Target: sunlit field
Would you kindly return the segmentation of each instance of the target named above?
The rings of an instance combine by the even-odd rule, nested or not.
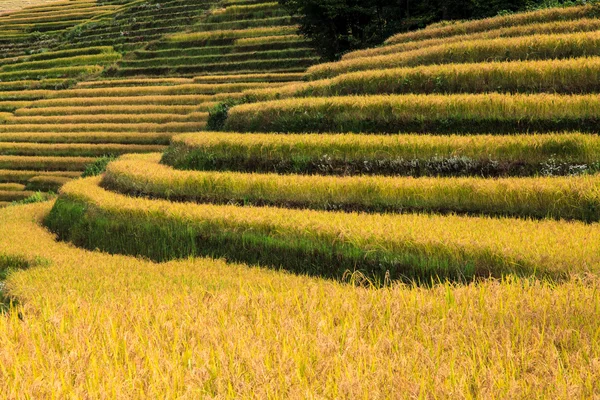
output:
[[[0,398],[155,398],[159,399],[238,398],[366,398],[537,398],[576,399],[600,397],[600,156],[598,87],[600,83],[600,8],[591,4],[511,14],[486,19],[438,24],[390,37],[383,45],[346,54],[337,62],[322,62],[312,42],[299,34],[297,22],[278,2],[235,0],[219,2],[176,0],[76,0],[40,3],[0,2],[0,19]]]

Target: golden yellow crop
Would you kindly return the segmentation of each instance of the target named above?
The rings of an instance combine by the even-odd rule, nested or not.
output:
[[[597,226],[574,222],[541,221],[409,214],[401,215],[379,215],[256,207],[243,207],[212,205],[178,204],[167,201],[132,198],[106,191],[99,187],[99,178],[73,181],[64,186],[53,217],[60,218],[60,234],[67,238],[76,238],[77,244],[117,252],[135,251],[150,257],[170,258],[190,256],[208,246],[215,255],[221,253],[219,238],[224,238],[224,247],[229,247],[236,257],[255,257],[256,253],[244,245],[243,232],[252,233],[257,240],[256,245],[264,251],[262,257],[273,257],[281,253],[282,267],[311,262],[334,273],[338,266],[334,264],[319,265],[319,261],[306,259],[300,247],[296,256],[286,253],[288,247],[268,247],[281,241],[291,247],[304,246],[308,254],[319,254],[323,250],[339,257],[340,263],[350,254],[359,255],[353,262],[362,263],[379,262],[393,266],[395,275],[405,270],[408,275],[457,273],[498,276],[506,272],[557,274],[597,271],[600,267],[600,231]],[[101,233],[92,227],[100,214],[103,221],[112,221]],[[84,204],[84,212],[71,216],[71,202]],[[210,231],[215,241],[204,244],[195,238],[204,236]],[[88,227],[86,237],[79,234],[80,222]],[[152,236],[157,242],[147,244]],[[195,247],[185,247],[189,243]],[[172,240],[165,242],[167,236]]]
[[[509,135],[450,135],[446,136],[409,134],[393,135],[324,134],[260,134],[208,132],[201,134],[182,134],[172,137],[172,147],[184,158],[186,152],[198,151],[217,157],[230,157],[234,159],[262,159],[276,163],[292,159],[317,159],[328,157],[348,162],[363,162],[367,160],[382,160],[466,157],[474,159],[487,158],[500,161],[513,162],[540,163],[554,157],[557,161],[585,164],[596,163],[600,158],[600,136],[567,132],[543,134]]]
[[[280,98],[336,96],[370,94],[437,93],[525,92],[534,93],[539,92],[562,93],[593,93],[600,84],[600,57],[574,59],[460,64],[432,65],[408,68],[402,68],[362,71],[343,74],[333,78],[294,84],[278,88],[256,89],[244,92],[247,98],[254,100],[268,100]]]
[[[164,150],[166,146],[157,145],[139,144],[120,144],[100,143],[96,144],[84,143],[22,143],[0,142],[0,154],[5,155],[49,156],[48,155],[60,156],[100,156],[108,154],[143,153],[154,152]]]
[[[41,4],[50,3],[54,2],[54,0],[9,0],[0,4],[0,11],[3,12],[17,10],[23,8]]]
[[[306,75],[303,73],[249,73],[251,74],[231,75],[216,75],[198,76],[193,79],[194,82],[201,83],[239,82],[276,82],[301,81]]]
[[[176,95],[154,96],[155,95],[141,96],[109,97],[94,97],[80,98],[76,97],[39,100],[29,105],[34,108],[57,107],[97,106],[116,105],[124,105],[128,106],[139,105],[198,105],[221,100],[240,98],[244,95],[241,93],[225,93],[213,95]]]
[[[147,86],[178,85],[191,84],[195,82],[189,78],[128,78],[126,79],[96,80],[78,82],[75,88],[99,88],[119,86],[140,86],[144,87]]]
[[[99,397],[105,392],[121,396],[162,398],[219,396],[299,399],[309,397],[346,398],[392,398],[424,395],[449,398],[458,393],[477,393],[499,398],[516,394],[533,398],[592,397],[596,391],[600,345],[597,335],[598,308],[589,305],[600,303],[598,281],[592,277],[555,284],[524,280],[492,281],[468,285],[441,284],[429,289],[398,285],[378,290],[205,259],[189,260],[159,264],[132,258],[82,250],[54,240],[53,235],[38,225],[51,207],[50,203],[0,210],[0,259],[34,267],[8,276],[7,291],[19,301],[0,320],[0,392],[36,398],[65,398],[76,392]]]
[[[38,115],[18,116],[7,119],[8,124],[100,124],[128,124],[151,123],[161,123],[159,124],[178,122],[185,122],[206,121],[208,118],[208,112],[194,112],[185,115],[164,113],[158,114],[145,113],[127,114],[111,114],[55,115]]]
[[[3,132],[0,136],[0,142],[39,143],[66,143],[107,144],[111,143],[130,144],[149,144],[164,145],[168,144],[174,133],[166,132],[102,132],[97,132],[11,132]]]
[[[385,43],[392,44],[434,38],[439,38],[452,36],[469,34],[501,28],[563,20],[575,20],[583,18],[595,18],[597,12],[593,5],[562,8],[551,8],[530,12],[523,13],[464,22],[451,23],[444,25],[401,34],[389,38]]]
[[[351,52],[342,57],[343,60],[384,55],[403,52],[446,44],[446,45],[470,40],[474,40],[515,37],[542,34],[553,34],[600,31],[600,20],[597,18],[584,18],[576,20],[559,21],[511,26],[465,35],[462,34],[449,37],[436,38],[390,44],[384,46]]]
[[[0,169],[0,182],[5,182],[20,183],[25,184],[31,179],[37,176],[51,176],[71,178],[77,178],[81,175],[81,171],[45,171],[11,170],[6,170]]]
[[[381,133],[416,132],[429,133],[507,133],[567,130],[597,131],[597,122],[600,117],[600,98],[596,95],[516,94],[492,94],[358,96],[284,99],[260,103],[241,104],[230,109],[224,130],[243,132],[280,132],[284,133],[325,132],[350,132]]]
[[[199,105],[116,105],[94,106],[51,107],[23,108],[15,111],[15,116],[51,116],[80,115],[85,114],[89,115],[100,114],[167,114],[188,114],[196,111],[205,110],[217,102],[210,102]]]
[[[212,40],[232,39],[242,39],[260,37],[271,37],[276,38],[279,36],[285,36],[297,33],[297,26],[282,26],[280,27],[266,27],[230,30],[220,30],[201,32],[179,33],[170,35],[166,37],[166,40],[172,42],[204,42]]]
[[[140,155],[129,156],[125,159],[109,164],[102,182],[102,186],[127,194],[139,194],[155,198],[194,201],[198,202],[263,204],[296,208],[321,209],[344,209],[377,212],[401,212],[408,210],[518,216],[525,217],[574,219],[600,222],[600,176],[545,178],[512,178],[494,179],[472,178],[420,178],[357,176],[344,177],[262,174],[252,174],[228,172],[180,171],[158,164],[161,154]]]
[[[135,86],[88,88],[76,88],[68,90],[58,91],[52,91],[46,94],[47,97],[56,98],[72,98],[79,97],[83,98],[96,97],[118,97],[141,96],[187,95],[209,95],[219,93],[232,92],[239,92],[252,88],[267,87],[278,84],[276,83],[247,82],[245,83],[202,84],[201,83],[177,85],[157,86]]]
[[[309,68],[307,75],[311,79],[328,78],[345,72],[436,64],[485,62],[500,61],[537,60],[591,56],[600,56],[600,31],[593,32],[550,35],[533,35],[524,37],[469,40],[447,45],[443,44],[405,52],[365,58],[350,59],[332,63],[319,64]]]
[[[296,34],[296,30],[292,33],[294,34],[278,35],[260,36],[256,37],[240,38],[235,40],[234,45],[239,46],[259,45],[264,44],[274,43],[281,42],[297,42],[306,40],[301,36]]]
[[[194,122],[140,123],[63,123],[49,124],[51,123],[41,124],[0,124],[0,132],[2,137],[5,133],[14,134],[18,132],[27,132],[25,133],[40,132],[58,133],[71,132],[149,132],[155,133],[160,132],[192,132],[202,130],[206,125],[205,121]]]
[[[29,169],[42,170],[81,171],[96,159],[88,157],[55,157],[49,156],[45,157],[41,156],[0,156],[0,169],[16,169],[25,170]]]
[[[0,183],[0,191],[22,191],[25,189],[25,185],[14,183]]]

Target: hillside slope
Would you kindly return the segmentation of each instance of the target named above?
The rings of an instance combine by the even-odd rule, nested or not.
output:
[[[11,57],[0,60],[0,120],[0,183],[24,185],[24,189],[0,195],[0,202],[28,197],[32,190],[56,190],[67,180],[77,176],[98,157],[119,155],[123,153],[161,151],[175,132],[197,132],[205,126],[208,110],[221,100],[239,97],[242,90],[277,85],[282,81],[299,80],[305,68],[317,62],[313,52],[295,33],[295,29],[275,3],[256,2],[248,6],[226,3],[216,8],[216,3],[171,1],[161,2],[152,0],[144,2],[87,2],[84,9],[81,2],[62,3],[46,6],[43,19],[45,26],[58,23],[53,18],[78,26],[51,34],[27,48],[27,53],[20,47],[8,53]],[[39,29],[37,7],[21,11],[24,30],[31,31],[27,23],[35,20]],[[265,16],[272,16],[269,27],[257,29],[249,26],[262,24]],[[218,21],[228,30],[215,32],[212,21]],[[77,19],[92,17],[89,21],[71,20],[69,6]],[[220,75],[195,77],[206,72]],[[170,34],[187,29],[189,33]],[[160,74],[156,79],[147,76]],[[253,77],[241,74],[259,74]]]
[[[0,391],[32,397],[74,397],[231,398],[592,398],[600,394],[600,342],[597,328],[600,261],[600,137],[600,42],[600,8],[591,4],[440,25],[392,37],[382,47],[347,54],[340,62],[321,64],[278,3],[240,0],[217,4],[172,1],[146,8],[137,3],[96,5],[112,9],[46,40],[52,48],[30,54],[21,47],[0,68],[5,123],[0,126],[0,194],[8,201],[27,196],[37,187],[62,186],[57,201],[0,209],[0,278],[5,276],[6,315],[0,317]],[[104,154],[122,155],[99,176],[76,180],[82,169]],[[151,21],[164,12],[173,22]],[[118,29],[120,19],[129,21],[129,30]]]

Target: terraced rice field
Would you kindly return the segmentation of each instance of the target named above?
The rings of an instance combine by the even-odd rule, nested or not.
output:
[[[198,1],[80,1],[42,5],[0,17],[0,30],[14,31],[14,40],[0,39],[6,55],[0,62],[0,208],[0,305],[0,391],[5,397],[242,398],[591,398],[600,395],[599,283],[600,263],[600,114],[599,8],[593,5],[544,10],[483,20],[441,24],[390,38],[382,47],[346,54],[340,62],[320,64],[310,42],[298,35],[292,19],[277,3],[254,0]],[[47,192],[60,192],[57,198],[39,204],[12,205]],[[100,175],[79,179],[85,169],[90,173],[108,164]]]

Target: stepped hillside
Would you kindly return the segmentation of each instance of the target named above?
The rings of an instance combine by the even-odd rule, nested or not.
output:
[[[240,97],[243,90],[275,86],[302,79],[304,70],[317,61],[312,48],[295,33],[296,29],[276,4],[255,2],[251,4],[174,1],[116,2],[85,1],[55,3],[43,7],[43,19],[38,18],[39,7],[25,9],[18,13],[26,41],[21,45],[7,39],[5,50],[10,57],[0,59],[0,162],[0,182],[13,189],[0,191],[0,203],[26,198],[34,191],[55,191],[68,180],[80,176],[83,170],[98,158],[129,153],[163,151],[174,133],[198,132],[205,127],[209,109],[221,101]],[[59,23],[77,26],[41,36],[32,34],[40,27]],[[18,20],[10,13],[5,19]],[[217,24],[227,29],[215,30]]]
[[[335,63],[322,63],[278,3],[247,0],[216,2],[151,1],[86,3],[92,15],[60,30],[39,31],[72,21],[64,7],[83,7],[83,0],[53,4],[41,23],[34,8],[22,10],[24,28],[4,43],[8,55],[0,61],[0,200],[9,203],[41,191],[61,191],[56,199],[31,205],[12,205],[0,210],[0,290],[7,299],[0,325],[0,390],[30,397],[92,397],[221,398],[438,398],[593,398],[600,393],[598,317],[600,257],[600,7],[591,4],[436,25],[391,37],[380,47],[349,53]],[[84,169],[104,156],[117,156],[100,175],[78,179]]]

